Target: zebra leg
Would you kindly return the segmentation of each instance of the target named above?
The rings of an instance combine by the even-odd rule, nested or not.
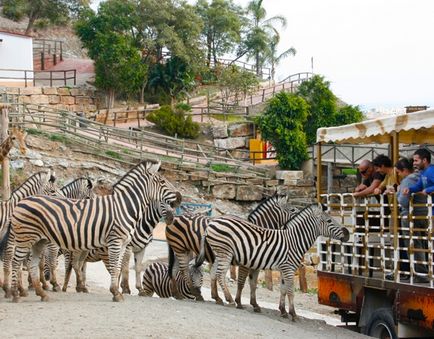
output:
[[[249,269],[243,266],[239,266],[238,273],[237,287],[237,291],[235,301],[238,309],[244,309],[244,306],[243,306],[241,301],[242,291],[244,287],[247,276],[249,273]]]
[[[295,311],[293,300],[294,294],[293,296],[294,275],[297,268],[289,267],[285,267],[281,269],[283,280],[283,284],[281,284],[281,296],[279,306],[281,313],[281,317],[288,317],[288,313],[292,316],[292,320],[295,321],[297,317]],[[285,294],[288,298],[289,308],[287,314],[285,307]]]
[[[25,297],[29,296],[28,295],[28,291],[24,288],[23,279],[23,269],[21,268],[18,272],[18,289],[20,296]],[[30,264],[28,261],[26,262],[28,275],[28,280],[30,280]],[[33,286],[32,287],[33,289]]]
[[[3,261],[4,275],[3,289],[5,293],[5,298],[9,298],[12,296],[11,285],[11,277],[12,263],[15,251],[15,246],[12,234],[11,234],[7,244],[6,250],[5,252]]]
[[[223,305],[224,305],[223,300],[219,297],[218,293],[217,284],[216,274],[218,263],[218,258],[215,258],[215,260],[211,267],[210,273],[211,285],[211,296],[216,302],[216,304]]]
[[[126,247],[127,243],[123,243],[117,239],[115,241],[109,242],[108,248],[109,262],[109,268],[111,279],[110,291],[113,295],[113,301],[120,302],[118,301],[123,301],[123,296],[119,290],[119,282],[121,263]]]
[[[39,267],[40,256],[47,242],[46,240],[40,240],[33,244],[32,248],[31,265],[30,274],[35,291],[36,295],[40,296],[42,301],[48,301],[48,296],[42,287],[38,273]]]
[[[200,295],[200,289],[198,294],[196,289],[194,289],[188,270],[189,261],[189,257],[188,253],[177,253],[176,256],[178,259],[178,269],[184,280],[187,284],[188,288],[191,292],[191,294],[195,296]],[[179,290],[176,279],[177,273],[173,270],[170,284],[172,296],[178,299],[184,299],[184,297]]]
[[[11,272],[11,287],[6,287],[8,288],[6,292],[9,296],[6,297],[13,296],[12,302],[20,302],[20,295],[18,289],[18,282],[21,266],[23,262],[27,256],[30,250],[28,247],[21,247],[13,246],[13,251],[12,258],[8,262],[4,262],[6,270],[6,263],[8,268]],[[6,283],[6,278],[5,281]]]
[[[254,312],[261,312],[261,309],[256,300],[256,293],[258,277],[260,270],[250,270],[249,278],[250,292],[250,304],[252,305]]]
[[[83,282],[83,271],[82,273],[83,264],[88,254],[88,251],[78,251],[74,256],[72,263],[72,265],[76,274],[77,283],[76,286],[76,290],[77,292],[81,292],[88,293],[88,291],[86,287]]]
[[[232,259],[232,255],[230,254],[222,254],[224,255],[220,257],[218,261],[217,269],[215,275],[215,277],[219,283],[219,284],[222,289],[223,290],[226,301],[230,304],[234,304],[234,301],[226,284],[226,275],[231,263]],[[217,255],[216,253],[216,259],[217,257],[218,253]]]
[[[52,290],[56,292],[60,291],[60,286],[58,282],[57,281],[57,271],[58,263],[59,247],[53,244],[48,244],[47,247],[47,251],[48,255],[46,259],[48,262],[47,274],[51,275],[50,276],[50,283],[52,286]]]
[[[135,253],[134,254],[135,267],[136,283],[136,287],[139,292],[139,296],[149,295],[144,292],[144,290],[142,286],[141,279],[141,273],[143,270],[143,260],[145,252],[145,248],[140,251]]]
[[[63,251],[65,268],[65,272],[64,283],[62,289],[63,292],[66,292],[70,278],[72,269],[72,255],[73,255],[71,251]]]
[[[131,294],[131,291],[129,285],[129,266],[131,255],[131,249],[126,249],[122,259],[121,270],[121,282],[122,294]]]
[[[48,257],[47,259],[48,253],[48,248],[45,248],[42,252],[39,259],[39,275],[40,281],[44,290],[48,290],[48,284],[45,277],[45,267],[48,262]]]

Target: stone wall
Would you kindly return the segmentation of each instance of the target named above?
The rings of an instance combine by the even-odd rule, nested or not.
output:
[[[93,90],[81,88],[57,87],[28,87],[24,88],[6,88],[6,93],[14,95],[19,95],[19,103],[41,105],[63,110],[83,112],[87,115],[89,115],[96,111],[97,107],[96,108],[95,94]]]
[[[248,148],[249,146],[249,140],[254,137],[254,128],[252,123],[234,123],[228,124],[216,125],[212,127],[212,135],[214,139],[214,145],[220,149],[224,150],[228,150],[234,158],[239,159],[247,159],[249,156]]]

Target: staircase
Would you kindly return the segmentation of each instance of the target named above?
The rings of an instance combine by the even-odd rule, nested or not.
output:
[[[44,39],[33,39],[33,68],[35,71],[42,70],[46,70],[55,65],[63,61],[63,41],[58,40]]]

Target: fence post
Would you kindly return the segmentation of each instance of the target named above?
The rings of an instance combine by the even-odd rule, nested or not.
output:
[[[260,102],[264,102],[265,98],[265,89],[263,89],[262,97],[262,101]]]
[[[66,75],[66,70],[62,71],[64,72],[64,84],[66,87],[67,82]]]
[[[60,41],[60,61],[63,61],[63,43],[64,42]]]

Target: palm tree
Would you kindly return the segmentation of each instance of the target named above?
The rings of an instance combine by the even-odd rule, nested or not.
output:
[[[273,30],[275,31],[275,33],[271,40],[269,51],[269,55],[266,56],[266,59],[269,63],[271,67],[271,76],[273,81],[274,81],[275,75],[275,69],[280,62],[281,61],[285,58],[291,55],[295,57],[296,51],[295,47],[291,47],[280,54],[278,56],[277,47],[280,41],[280,36],[277,30]]]
[[[276,23],[280,24],[284,29],[287,23],[285,17],[281,16],[276,16],[266,19],[266,11],[264,7],[262,7],[263,0],[251,0],[248,4],[247,9],[247,13],[251,15],[252,18],[250,23],[250,27],[245,44],[246,52],[248,60],[254,57],[255,61],[256,74],[260,75],[262,67],[265,62],[267,55],[270,55],[270,48],[274,34],[272,33],[277,31],[274,26]]]

